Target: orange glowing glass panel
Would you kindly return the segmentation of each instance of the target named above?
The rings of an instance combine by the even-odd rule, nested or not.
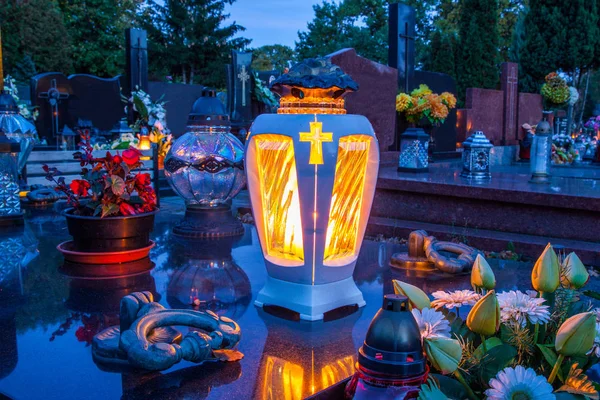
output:
[[[266,243],[266,251],[269,256],[278,257],[296,261],[304,261],[304,254],[301,217],[296,166],[294,154],[293,140],[287,136],[272,134],[268,134],[255,137],[257,164],[258,168],[263,215],[263,221]]]
[[[278,114],[346,114],[344,98],[338,97],[335,88],[324,89],[318,88],[303,88],[301,92],[303,97],[299,97],[300,90],[296,95],[289,93],[280,98],[280,106],[278,109]]]
[[[322,368],[321,372],[322,380],[322,387],[323,389],[333,385],[350,376],[354,374],[355,370],[354,366],[356,362],[354,356],[348,356],[341,359],[337,360],[332,363],[328,364]]]
[[[304,370],[301,366],[272,356],[267,356],[264,369],[265,373],[262,386],[261,400],[300,400],[303,398],[302,394],[303,390]]]
[[[359,224],[361,215],[364,187],[370,146],[372,138],[366,135],[353,135],[340,138],[339,144],[338,157],[336,165],[335,180],[332,195],[327,232],[324,262],[355,255],[357,247],[357,239],[359,232]]]

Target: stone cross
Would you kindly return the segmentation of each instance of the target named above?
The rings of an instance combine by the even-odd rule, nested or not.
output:
[[[400,91],[408,92],[412,89],[414,78],[415,50],[415,12],[414,8],[402,3],[394,3],[389,5],[389,31],[388,38],[389,42],[388,53],[388,65],[398,70],[398,82]]]
[[[501,143],[502,145],[513,144],[518,138],[517,114],[518,110],[518,64],[514,63],[506,62],[501,64],[501,89],[503,92],[504,112],[503,119],[503,133]]]
[[[245,89],[246,83],[250,78],[250,76],[247,71],[245,65],[243,65],[242,64],[240,73],[238,73],[237,77],[239,78],[242,83],[242,94],[243,92],[242,101],[242,106],[246,106],[246,91]]]
[[[322,132],[322,122],[313,121],[315,122],[310,122],[310,132],[300,132],[300,142],[310,142],[310,155],[309,164],[314,165],[319,165],[324,163],[323,159],[322,142],[333,142],[333,137],[332,132]]]
[[[38,97],[41,98],[47,99],[51,107],[52,131],[53,137],[56,137],[59,131],[58,106],[60,100],[68,99],[69,94],[65,92],[60,92],[57,87],[56,79],[52,79],[50,89],[46,92],[39,93]]]

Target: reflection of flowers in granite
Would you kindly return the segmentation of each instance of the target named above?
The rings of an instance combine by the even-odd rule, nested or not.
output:
[[[79,321],[83,324],[75,330],[75,336],[79,342],[85,342],[87,346],[91,345],[94,336],[99,332],[111,326],[118,325],[119,323],[119,316],[110,314],[95,314],[73,313],[52,333],[49,341],[54,341],[56,337],[65,335],[70,329],[73,324]]]
[[[431,303],[432,307],[438,309],[444,307],[448,309],[459,308],[463,306],[472,306],[480,299],[480,295],[471,290],[459,290],[451,292],[439,291],[431,293],[435,299]]]

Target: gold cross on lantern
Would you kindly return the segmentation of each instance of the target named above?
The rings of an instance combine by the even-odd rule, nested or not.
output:
[[[300,132],[300,142],[310,142],[310,155],[309,164],[313,165],[318,164],[323,164],[322,142],[332,142],[333,140],[332,132],[322,132],[322,122],[314,122],[310,122],[310,132]]]

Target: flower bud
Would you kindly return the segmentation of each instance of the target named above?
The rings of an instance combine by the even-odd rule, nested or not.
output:
[[[462,349],[458,340],[440,337],[432,337],[424,340],[424,349],[428,360],[432,365],[432,366],[443,374],[448,374],[452,373],[457,369],[462,357]]]
[[[498,331],[500,324],[500,310],[498,301],[494,290],[489,292],[475,304],[469,313],[466,323],[468,328],[475,333],[486,336],[492,336]]]
[[[407,297],[413,308],[417,308],[418,310],[422,310],[425,308],[430,308],[431,306],[430,300],[426,293],[421,290],[415,286],[409,284],[398,280],[393,280],[393,283],[395,294],[403,295]]]
[[[541,255],[536,262],[533,268],[532,275],[532,285],[536,291],[544,293],[552,293],[556,290],[560,283],[559,272],[559,260],[551,244],[548,244]]]
[[[565,259],[563,263],[563,273],[561,277],[561,283],[565,288],[572,289],[580,289],[586,284],[589,279],[589,274],[586,268],[577,255],[572,251]]]
[[[565,321],[558,330],[555,341],[555,345],[556,351],[564,356],[585,356],[593,346],[596,333],[596,317],[594,313],[589,312],[574,315]]]
[[[480,254],[478,254],[473,265],[471,276],[471,284],[476,291],[476,288],[488,290],[493,290],[496,283],[494,274],[490,266],[484,257]]]

